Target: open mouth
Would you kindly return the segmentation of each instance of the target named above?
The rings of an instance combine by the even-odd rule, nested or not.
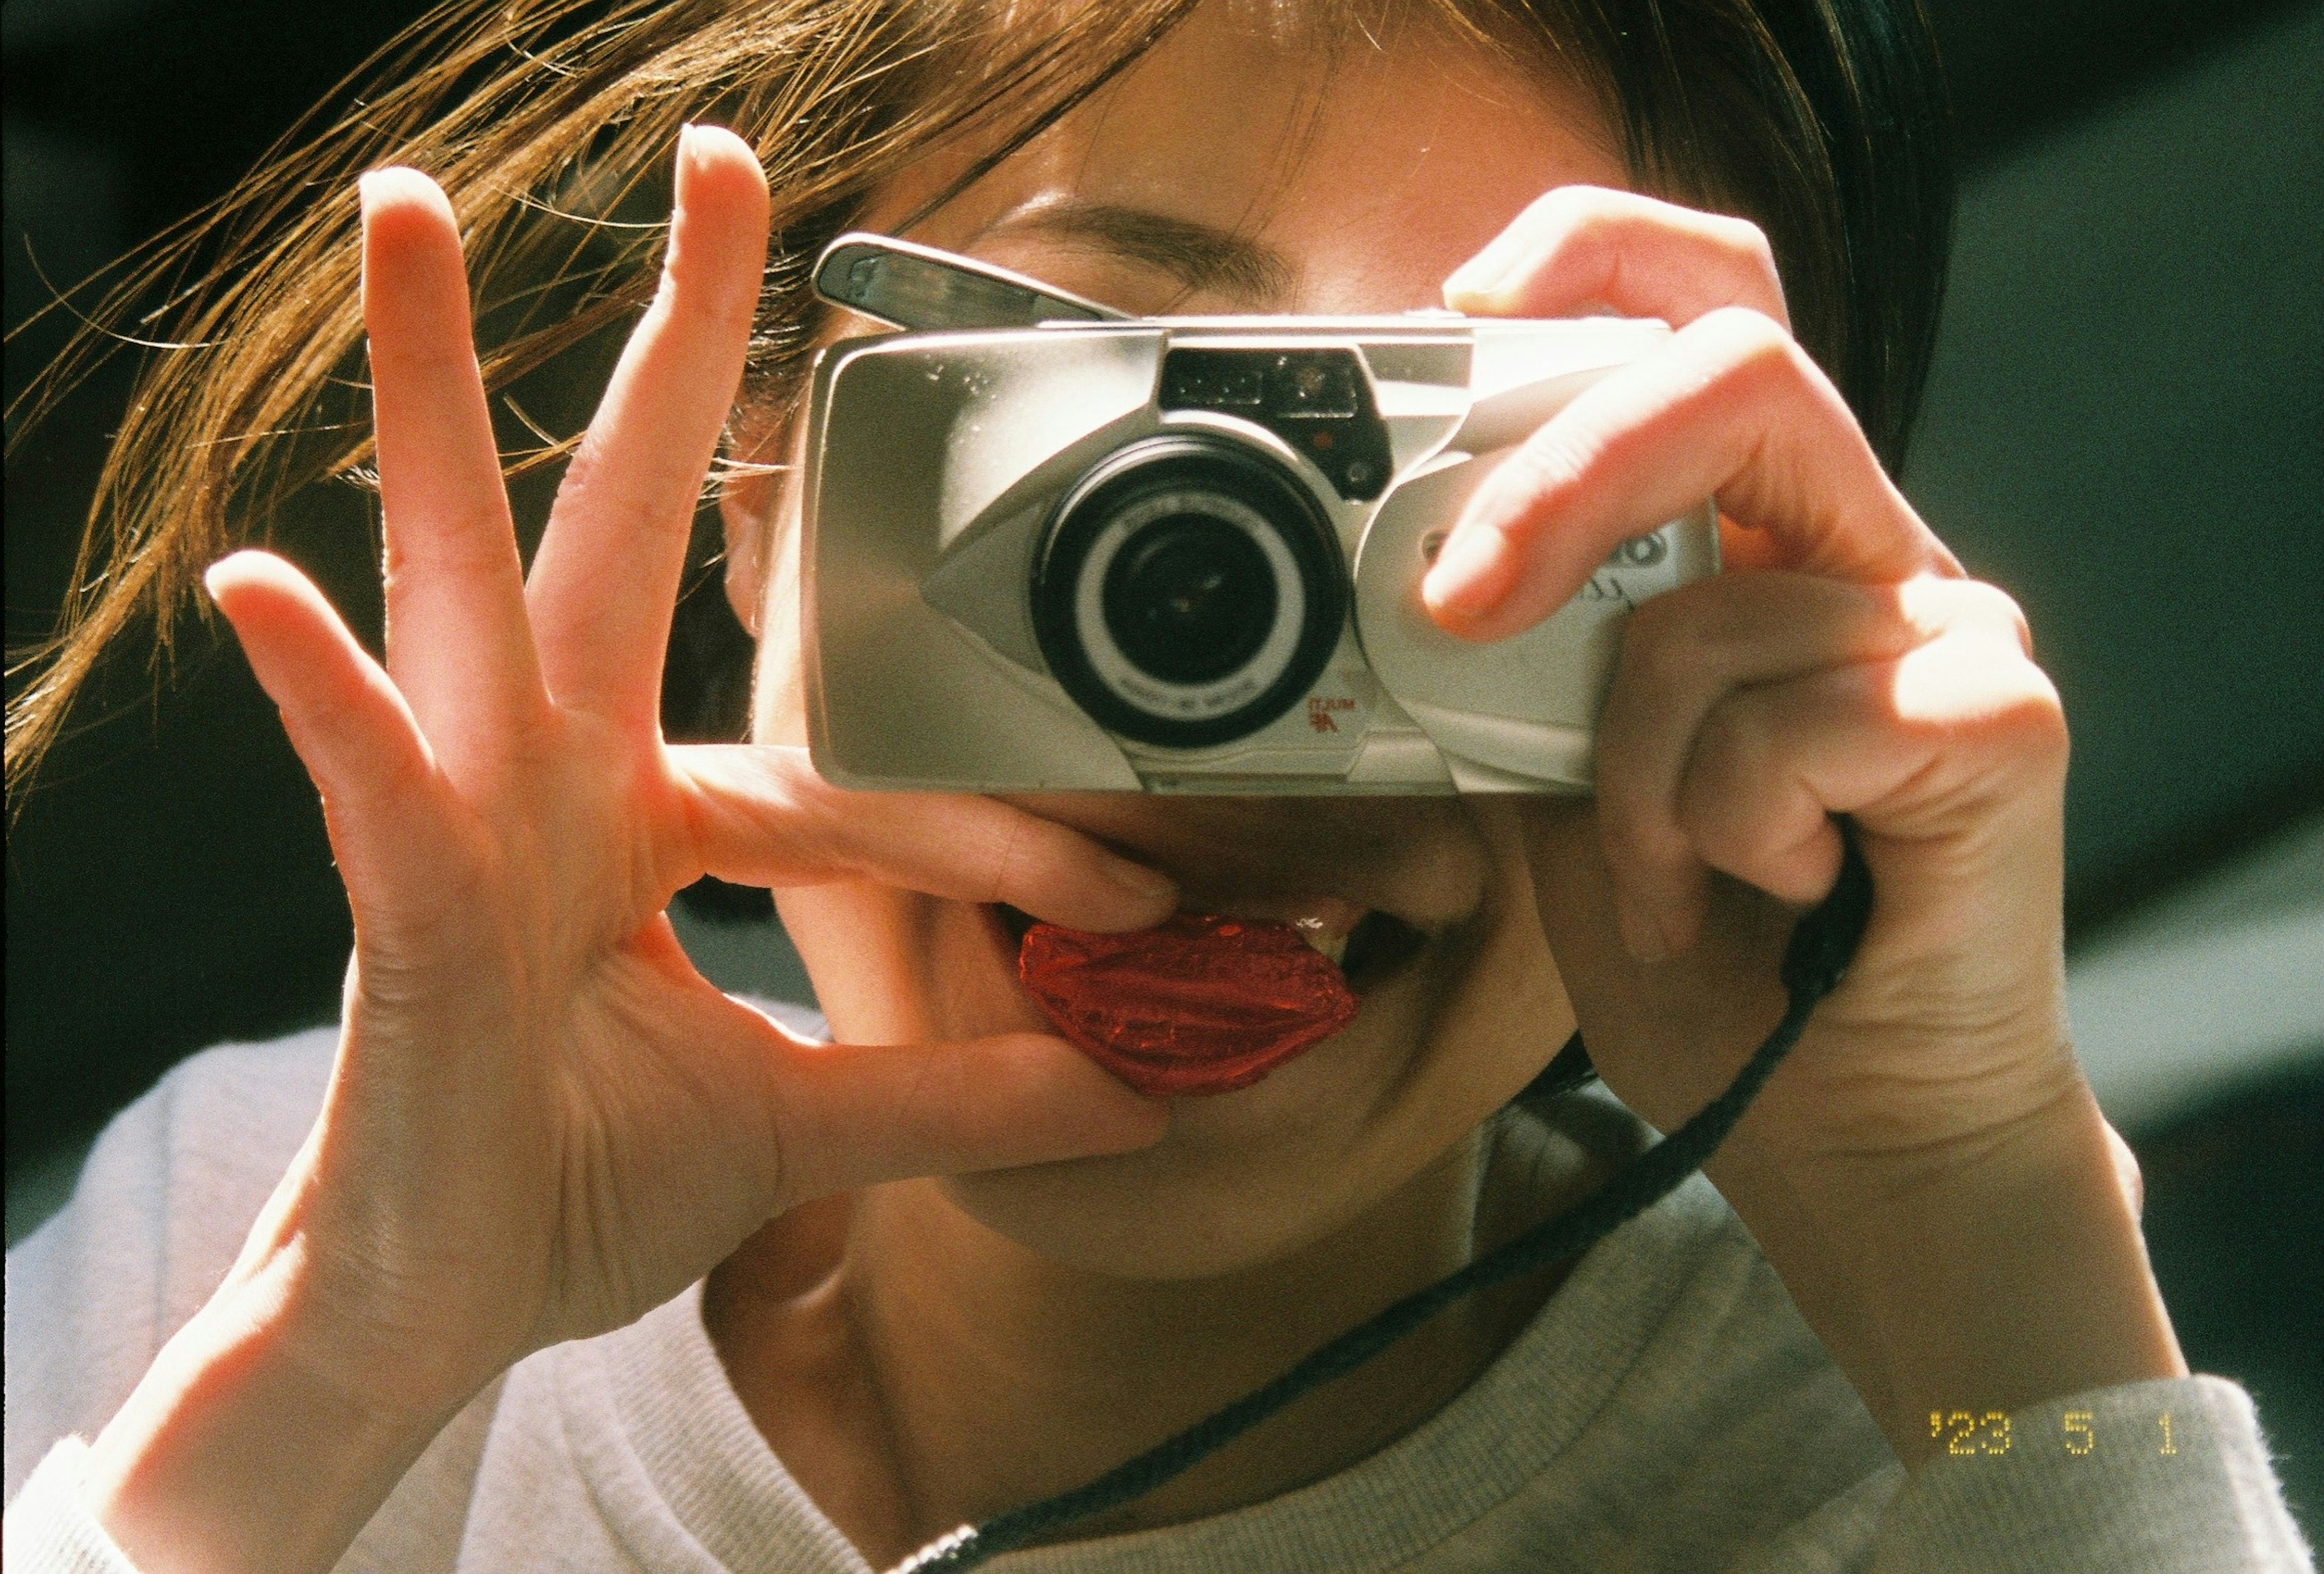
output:
[[[1351,991],[1360,997],[1397,975],[1425,947],[1426,936],[1415,926],[1382,910],[1370,910],[1345,936],[1342,955],[1338,960]]]
[[[1324,924],[1293,920],[1291,925],[1308,944],[1340,969],[1350,990],[1360,998],[1397,975],[1425,948],[1428,937],[1414,925],[1380,909],[1367,910],[1351,928],[1335,932]],[[996,903],[993,911],[1012,948],[1019,948],[1037,921],[1016,907]]]
[[[1128,934],[1099,934],[1040,924],[1011,907],[994,908],[999,929],[1016,948],[1020,981],[1062,1035],[1119,1077],[1150,1096],[1197,1096],[1247,1087],[1347,1025],[1359,1011],[1358,998],[1403,971],[1426,945],[1425,934],[1391,914],[1322,898],[1269,905],[1267,914],[1183,913],[1153,929]]]

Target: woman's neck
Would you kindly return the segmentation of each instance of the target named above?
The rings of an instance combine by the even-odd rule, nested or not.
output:
[[[885,1567],[944,1532],[1082,1484],[1277,1376],[1326,1340],[1471,1260],[1480,1246],[1571,1200],[1590,1183],[1591,1165],[1581,1148],[1531,1124],[1492,1123],[1350,1224],[1286,1257],[1227,1275],[1187,1281],[1135,1281],[1077,1271],[1038,1257],[964,1214],[933,1181],[897,1184],[801,1210],[766,1228],[711,1277],[705,1320],[744,1404],[794,1477],[875,1566]],[[1187,1521],[1265,1500],[1355,1464],[1430,1416],[1498,1357],[1563,1275],[1557,1270],[1456,1307],[1371,1362],[1298,1402],[1253,1432],[1111,1518],[1074,1527],[1082,1536]]]

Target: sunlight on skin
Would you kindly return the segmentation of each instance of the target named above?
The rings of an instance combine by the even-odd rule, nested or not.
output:
[[[1405,29],[1350,54],[1320,97],[1314,51],[1217,5],[918,232],[1130,308],[1391,310],[1434,303],[1441,280],[1517,219],[1492,288],[1546,316],[1595,300],[1675,325],[1665,348],[1608,376],[1543,428],[1489,503],[1513,556],[1504,584],[1431,601],[1465,635],[1504,635],[1554,608],[1617,542],[1709,493],[1776,566],[1691,584],[1633,615],[1601,723],[1596,799],[1036,799],[839,793],[814,775],[798,743],[792,575],[756,578],[787,500],[766,474],[729,492],[735,598],[762,618],[757,746],[669,746],[658,734],[657,672],[703,472],[728,424],[765,253],[765,179],[746,143],[698,126],[681,139],[672,260],[558,500],[530,585],[520,578],[470,336],[457,231],[442,192],[411,170],[367,179],[365,279],[391,573],[388,665],[374,663],[302,575],[262,552],[215,565],[208,582],[323,795],[358,934],[332,1096],[225,1286],[171,1342],[90,1452],[94,1509],[151,1568],[328,1567],[449,1413],[527,1352],[621,1326],[709,1273],[704,1317],[740,1396],[794,1475],[861,1551],[882,1564],[957,1524],[1075,1486],[1272,1376],[1310,1348],[1595,1183],[1591,1157],[1563,1137],[1479,1132],[1580,1022],[1609,1089],[1665,1131],[1725,1085],[1778,1008],[1775,956],[1836,856],[1830,812],[1854,815],[1877,895],[1857,962],[1709,1171],[1903,1459],[1926,1463],[1931,1405],[2011,1404],[2185,1369],[2145,1265],[2113,1141],[2064,1041],[2060,911],[2065,726],[2006,597],[1970,583],[1883,474],[1834,388],[1782,327],[1780,290],[1755,231],[1630,196],[1581,94]],[[1018,983],[993,901],[1073,927],[1141,928],[1182,906],[1283,918],[1319,900],[1395,914],[1426,943],[1369,989],[1351,1026],[1247,1091],[1157,1109],[1058,1041]],[[1430,1415],[1506,1348],[1554,1277],[1455,1311],[1093,1532],[1217,1514],[1344,1468]],[[660,908],[703,872],[774,888],[840,1041],[804,1045],[693,974]],[[1158,214],[1264,244],[1279,262],[1216,295],[1033,222],[1065,198]],[[891,224],[945,174],[934,158],[864,216]]]
[[[853,1333],[903,1403],[963,1417],[1009,1408],[1023,1433],[1084,1442],[1002,1453],[970,1440],[977,1428],[928,1428],[913,1440],[909,1476],[960,1484],[928,1529],[1062,1487],[1252,1387],[1340,1329],[1466,1260],[1479,1184],[1540,1186],[1477,1150],[1470,1135],[1563,1042],[1572,1018],[1534,912],[1531,868],[1508,832],[1487,833],[1453,800],[1162,800],[1085,795],[1023,800],[1173,874],[1192,907],[1251,914],[1321,898],[1397,912],[1434,938],[1417,962],[1365,995],[1356,1023],[1244,1091],[1174,1102],[1170,1135],[1141,1153],[884,1191],[859,1211],[834,1271],[853,1288],[753,1318],[744,1395],[803,1480],[861,1478],[856,1464],[825,1459],[843,1419],[799,1400],[810,1363],[765,1352],[828,1348],[830,1308],[862,1307]],[[1298,162],[1278,175],[1250,146],[1293,133],[1314,63],[1295,41],[1272,44],[1208,12],[1103,96],[912,233],[1131,311],[1397,311],[1439,303],[1442,280],[1544,189],[1622,179],[1579,95],[1545,90],[1415,32],[1345,60]],[[874,1041],[1042,1025],[982,911],[866,884],[782,891],[778,902],[837,1032]],[[1421,1344],[1351,1377],[1139,1507],[1140,1521],[1175,1519],[1255,1500],[1358,1459],[1441,1403],[1498,1350],[1522,1310],[1451,1319]],[[1195,290],[1163,271],[1023,222],[1065,198],[1142,209],[1250,237],[1289,264],[1279,299]],[[788,609],[762,610],[760,737],[803,738]],[[863,227],[890,226],[957,167],[940,160],[874,203]],[[738,562],[765,550],[749,538],[789,500],[761,492]],[[1580,1183],[1585,1161],[1569,1147],[1548,1157],[1561,1186]],[[736,588],[739,605],[788,594],[783,576]],[[793,1249],[779,1229],[745,1256]]]
[[[1607,895],[1651,891],[1645,870],[1600,861],[1590,806],[1313,801],[1298,805],[1065,796],[1023,800],[1175,875],[1191,907],[1260,912],[1313,891],[1399,912],[1434,937],[1417,966],[1368,996],[1352,1026],[1245,1091],[1174,1103],[1170,1135],[1139,1153],[881,1190],[840,1229],[770,1230],[722,1276],[797,1274],[802,1250],[826,1253],[811,1297],[728,1300],[721,1347],[756,1418],[809,1486],[856,1483],[863,1523],[903,1510],[864,1480],[945,1481],[947,1506],[924,1510],[918,1533],[1066,1487],[1246,1390],[1333,1331],[1460,1261],[1478,1160],[1464,1135],[1543,1063],[1588,990],[1584,1024],[1617,1091],[1666,1130],[1716,1091],[1775,1015],[1774,966],[1789,911],[1735,885],[1704,885],[1707,867],[1745,870],[1794,904],[1821,894],[1838,855],[1818,784],[1753,780],[1721,796],[1756,805],[1683,852],[1680,925],[1704,937],[1649,988],[1623,951]],[[1642,315],[1729,320],[1732,302],[1782,311],[1764,244],[1750,227],[1603,192],[1533,199],[1563,188],[1619,186],[1622,171],[1579,97],[1412,39],[1348,63],[1288,172],[1248,154],[1254,134],[1291,121],[1304,69],[1212,10],[1091,105],[912,233],[1131,311],[1386,311],[1434,304],[1442,279],[1517,216],[1520,231],[1545,208],[1573,245],[1612,245],[1646,297],[1617,303]],[[2045,686],[2030,666],[1959,665],[1962,625],[2021,624],[1998,593],[1971,584],[1878,473],[1835,394],[1787,344],[1751,330],[1726,336],[1757,383],[1704,410],[1728,425],[1716,446],[1699,441],[1649,388],[1628,397],[1677,452],[1757,454],[1749,399],[1842,431],[1802,441],[1863,462],[1849,481],[1876,520],[1858,543],[1840,503],[1784,492],[1823,482],[1814,465],[1744,487],[1726,529],[1732,568],[1877,565],[1907,583],[1841,626],[1763,611],[1738,639],[1723,682],[1814,668],[1871,639],[1889,656],[1925,648],[1949,689],[1930,748],[1952,748],[1976,729],[1978,694]],[[881,1040],[1039,1025],[987,916],[973,908],[866,884],[779,892],[781,912],[839,1031]],[[1361,1456],[1450,1389],[1416,1380],[1406,1349],[1328,1390],[1141,1505],[1120,1525],[1167,1523],[1253,1501]],[[1071,200],[1142,208],[1254,238],[1287,263],[1278,294],[1205,293],[1145,263],[1043,235],[1032,216]],[[761,628],[759,736],[802,739],[788,573],[761,584],[753,566],[796,540],[787,497],[762,487],[729,511],[736,600]],[[1729,1171],[1747,1197],[1764,1154],[1858,1128],[1846,1106],[1885,1084],[1844,1063],[1856,1052],[1843,1033],[1810,1042]],[[1994,1054],[2033,1106],[2074,1082],[2055,1036],[2043,1036],[2043,859],[2000,855],[2008,897],[1965,886],[1971,905],[2031,904],[2027,941],[1991,923],[2037,1032]],[[1605,274],[1561,265],[1555,240],[1499,302],[1553,316],[1606,305]],[[881,1376],[896,1456],[851,1459],[830,1443],[876,1419],[811,1356],[840,1346]],[[1482,885],[1446,903],[1370,849],[1437,847],[1425,866],[1479,868]],[[1866,1293],[1812,1228],[1827,1288],[1802,1286],[1835,1329],[1857,1320]],[[1452,1326],[1436,1374],[1474,1372],[1512,1323]],[[864,227],[890,226],[958,167],[940,159],[874,203]],[[1683,768],[1686,720],[1646,697],[1638,722]],[[2036,768],[2018,833],[2054,838],[2053,782]],[[1048,1449],[995,1451],[972,1419],[1002,1413]],[[1564,555],[1586,565],[1643,521],[1605,518]],[[1904,744],[1921,727],[1894,707],[1849,718]],[[1933,1118],[1970,1119],[1971,1096],[1930,1090]],[[1724,397],[1723,373],[1677,365],[1674,383]],[[1752,640],[1789,621],[1790,654],[1753,657]],[[1918,1417],[1883,1417],[1910,1457]],[[1890,1356],[1833,1341],[1866,1370]],[[1915,883],[1891,860],[1883,891]]]

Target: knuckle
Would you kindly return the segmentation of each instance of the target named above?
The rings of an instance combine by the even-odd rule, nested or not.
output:
[[[2145,1192],[2141,1164],[2134,1150],[2109,1121],[2104,1127],[2111,1164],[2117,1185],[2129,1205],[2134,1218],[2143,1217]]]
[[[995,830],[986,858],[982,885],[985,901],[1022,906],[1015,899],[1024,895],[1030,879],[1030,854],[1027,844],[1029,818],[1011,814]]]
[[[1982,581],[1968,580],[1959,582],[1970,616],[1998,630],[2006,631],[2015,641],[2022,653],[2031,656],[2033,645],[2030,625],[2022,607],[2013,597],[1997,586]]]
[[[1562,231],[1579,233],[1607,218],[1614,208],[1616,194],[1604,188],[1582,184],[1568,184],[1554,188],[1535,200],[1527,215],[1545,238]]]
[[[2061,768],[2071,746],[2070,732],[2061,698],[2044,674],[2030,662],[2017,662],[2018,681],[1995,713],[1994,728],[2015,752],[2038,764],[2053,762]]]
[[[1698,684],[1724,666],[1729,633],[1720,620],[1709,614],[1708,595],[1689,595],[1686,592],[1720,584],[1714,579],[1644,601],[1628,614],[1622,636],[1622,660],[1641,686],[1664,695]]]
[[[666,277],[669,308],[668,317],[657,326],[664,333],[674,331],[691,322],[723,338],[748,330],[755,319],[758,304],[758,279],[738,279],[730,272],[685,267],[672,267]]]
[[[1707,864],[1721,869],[1733,867],[1744,845],[1743,820],[1731,789],[1724,785],[1716,769],[1692,770],[1682,787],[1677,805],[1677,818],[1692,845]]]
[[[1560,494],[1576,483],[1600,458],[1609,441],[1605,435],[1574,429],[1572,423],[1554,422],[1533,434],[1503,461],[1489,481],[1489,500],[1496,511],[1513,517],[1513,522],[1522,523],[1527,515],[1554,505]]]
[[[1554,213],[1554,227],[1568,248],[1597,259],[1610,259],[1662,227],[1627,194],[1593,187],[1572,187],[1558,193],[1564,199]]]
[[[1746,306],[1727,306],[1708,313],[1685,333],[1699,328],[1712,346],[1716,365],[1712,380],[1715,386],[1750,396],[1781,391],[1814,381],[1812,364],[1784,326],[1763,311]]]
[[[1893,586],[1893,610],[1933,638],[1961,629],[1983,630],[2008,635],[2024,649],[2030,649],[2030,636],[2024,611],[2009,594],[1989,583],[1929,571]]]
[[[429,594],[432,576],[488,578],[505,572],[510,559],[507,515],[496,500],[481,500],[433,515],[417,518],[389,516],[382,566],[383,590],[390,594]]]
[[[1761,703],[1748,691],[1730,695],[1707,714],[1698,732],[1688,778],[1690,786],[1722,800],[1751,790],[1767,777],[1775,749],[1775,736]]]
[[[1835,386],[1780,321],[1750,308],[1729,308],[1738,318],[1725,328],[1719,364],[1704,390],[1710,396],[1781,413],[1782,419],[1834,430],[1856,431],[1855,419]]]
[[[875,861],[876,832],[841,796],[840,793],[810,773],[798,773],[770,785],[764,818],[782,840],[785,852],[795,859],[805,852],[811,866],[853,873],[872,872]]]
[[[552,513],[575,509],[600,512],[620,520],[622,532],[630,536],[660,533],[682,519],[687,499],[699,494],[701,480],[690,456],[677,446],[619,442],[595,424],[579,445],[559,484]]]
[[[1896,723],[1941,746],[1964,748],[1988,758],[2009,760],[2047,775],[2062,772],[2071,744],[2062,701],[2043,669],[1993,632],[1958,631],[1913,653],[1901,662],[1893,714]]]
[[[1754,221],[1731,216],[1720,216],[1718,222],[1720,233],[1730,248],[1755,264],[1761,266],[1772,274],[1775,266],[1772,244],[1764,229]]]
[[[1700,629],[1666,617],[1643,627],[1625,631],[1616,686],[1626,702],[1625,713],[1617,718],[1625,734],[1643,734],[1659,725],[1677,724],[1711,667]]]
[[[1748,306],[1729,305],[1705,314],[1693,327],[1703,336],[1716,338],[1734,362],[1788,359],[1794,344],[1785,327],[1766,313]]]
[[[1696,374],[1682,404],[1697,409],[1794,404],[1803,385],[1812,383],[1811,367],[1784,327],[1765,313],[1750,307],[1730,305],[1714,308],[1679,331],[1674,347],[1695,364]]]
[[[1650,474],[1671,465],[1674,446],[1686,443],[1706,414],[1701,400],[1707,392],[1715,400],[1720,392],[1688,376],[1683,364],[1670,369],[1677,378],[1658,373],[1656,382],[1622,391],[1618,397],[1563,411],[1536,434],[1545,487],[1568,488],[1582,502],[1602,486],[1605,475]]]
[[[1732,215],[1705,214],[1702,219],[1705,238],[1748,268],[1773,278],[1775,271],[1773,246],[1763,227],[1749,219]]]
[[[1635,774],[1626,782],[1618,772],[1609,769],[1600,776],[1599,814],[1601,842],[1610,861],[1618,865],[1665,865],[1683,859],[1688,850],[1686,838],[1671,811]]]
[[[1629,210],[1638,200],[1629,194],[1590,185],[1566,185],[1554,188],[1531,202],[1513,230],[1522,238],[1528,268],[1537,288],[1553,280],[1562,280],[1569,287],[1578,287],[1618,266],[1620,252],[1635,216]]]
[[[1670,644],[1685,635],[1690,621],[1673,607],[1674,594],[1651,597],[1632,609],[1626,618],[1621,638],[1625,660],[1651,666]]]

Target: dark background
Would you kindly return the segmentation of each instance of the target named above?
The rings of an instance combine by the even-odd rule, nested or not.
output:
[[[1936,377],[1906,489],[1969,563],[2025,604],[2077,732],[2069,849],[2070,943],[2081,956],[2225,868],[2265,861],[2324,807],[2324,5],[2218,0],[1931,0],[1952,75],[1966,184],[1960,244]],[[239,658],[197,637],[167,673],[124,658],[11,826],[7,865],[6,1122],[10,1240],[21,1232],[18,1179],[57,1170],[106,1118],[191,1049],[326,1018],[335,1008],[348,927],[311,794]],[[66,285],[222,192],[298,116],[421,7],[225,0],[10,0],[5,6],[5,312],[11,329]],[[2126,1124],[2146,1167],[2154,1261],[2195,1367],[2236,1376],[2257,1392],[2305,1523],[2324,1515],[2324,1018],[2300,1054],[2205,1081]],[[68,572],[81,506],[126,383],[120,362],[11,461],[6,484],[6,631],[11,649],[42,632]],[[377,605],[367,532],[351,529],[309,565],[359,620]],[[12,400],[69,326],[58,313],[9,342],[5,379]]]

